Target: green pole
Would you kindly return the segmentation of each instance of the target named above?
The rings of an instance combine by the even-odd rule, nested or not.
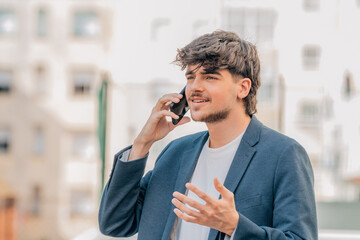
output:
[[[102,80],[101,87],[98,94],[98,132],[99,146],[101,165],[101,169],[100,167],[101,172],[100,177],[101,175],[100,195],[101,197],[104,185],[105,164],[106,148],[106,134],[107,112],[107,99],[108,83],[107,78],[105,75]]]

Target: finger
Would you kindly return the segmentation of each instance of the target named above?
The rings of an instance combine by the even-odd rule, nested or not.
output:
[[[199,211],[203,211],[204,209],[204,205],[184,195],[178,192],[174,192],[173,195],[176,198],[182,202],[186,204]]]
[[[178,209],[176,208],[175,207],[174,212],[178,217],[187,222],[189,222],[196,223],[197,222],[195,217],[192,217],[185,214]]]
[[[186,206],[181,202],[175,198],[171,200],[174,205],[175,206],[183,212],[190,216],[197,217],[199,216],[199,212],[197,211],[195,211]]]
[[[199,198],[203,199],[206,203],[211,204],[213,204],[218,200],[210,196],[201,190],[196,187],[195,185],[188,183],[186,184],[186,188],[195,193]]]
[[[160,111],[157,113],[156,112],[153,116],[155,120],[156,119],[158,120],[164,117],[168,116],[172,118],[177,119],[180,117],[174,113],[170,111],[164,110],[162,110]]]
[[[192,120],[188,117],[183,117],[178,124],[175,125],[176,127],[187,123],[191,121]]]
[[[214,179],[214,185],[216,189],[221,195],[223,199],[232,199],[233,197],[233,193],[226,188],[219,180],[216,176]]]
[[[171,103],[177,103],[181,100],[178,98],[172,98],[170,101],[166,102],[160,106],[161,107],[155,109],[156,111],[165,110],[169,110],[170,108]]]
[[[183,96],[181,94],[177,93],[173,93],[171,94],[167,94],[161,97],[158,101],[154,108],[155,111],[159,111],[163,109],[164,107],[168,107],[168,105],[172,102],[179,102],[180,100]]]

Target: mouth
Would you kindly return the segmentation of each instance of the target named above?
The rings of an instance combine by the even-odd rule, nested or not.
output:
[[[199,103],[208,102],[208,100],[201,100],[195,99],[197,100],[190,100],[194,103]]]
[[[205,98],[197,97],[192,97],[188,100],[190,100],[192,106],[193,105],[195,107],[199,107],[209,102],[209,99]]]

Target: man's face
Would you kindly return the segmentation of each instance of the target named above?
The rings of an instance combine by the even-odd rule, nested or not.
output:
[[[218,122],[226,118],[231,112],[238,100],[237,93],[238,85],[235,83],[231,74],[227,69],[222,70],[218,69],[213,71],[207,71],[202,67],[198,68],[198,65],[189,65],[186,70],[186,74],[185,75],[187,80],[186,91],[187,100],[191,111],[191,116],[194,121],[200,121],[210,123]]]

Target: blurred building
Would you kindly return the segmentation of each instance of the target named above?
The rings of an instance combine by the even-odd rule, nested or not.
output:
[[[359,68],[355,65],[360,55],[359,41],[360,31],[348,27],[359,21],[360,6],[359,1],[333,1],[309,0],[307,1],[283,2],[277,30],[277,48],[281,49],[279,57],[280,61],[279,65],[285,84],[284,132],[297,140],[305,147],[308,152],[314,168],[316,180],[316,195],[318,201],[355,201],[360,199],[360,186],[348,181],[355,175],[359,176],[359,163],[360,155],[355,145],[358,145],[360,132],[359,127],[359,109],[353,100],[359,97],[360,81]]]
[[[15,223],[15,212],[16,214],[15,199],[13,193],[5,183],[0,180],[0,240],[15,240],[16,238]]]
[[[103,70],[106,54],[109,48],[111,17],[110,7],[102,1],[44,1],[40,0],[18,1],[0,1],[0,175],[14,194],[17,212],[16,221],[17,239],[41,240],[60,239],[70,239],[82,231],[97,224],[97,212],[100,187],[99,182],[99,162],[96,133],[97,123],[97,90]]]
[[[100,185],[100,164],[97,140],[97,94],[102,78],[109,75],[108,124],[106,155],[106,181],[112,166],[113,154],[132,142],[146,121],[157,99],[166,93],[180,91],[186,83],[184,73],[171,63],[176,55],[176,49],[184,46],[196,37],[217,29],[231,30],[258,46],[262,66],[262,84],[258,96],[258,117],[265,124],[296,139],[307,149],[314,168],[316,180],[316,196],[319,201],[351,201],[360,199],[360,154],[358,145],[360,141],[360,71],[357,64],[360,60],[360,33],[354,25],[360,21],[360,0],[297,0],[251,1],[247,0],[179,1],[160,0],[108,1],[94,0],[90,1],[2,0],[0,4],[0,174],[13,194],[16,213],[16,235],[18,239],[69,239],[97,225],[97,214]],[[187,134],[206,129],[204,124],[193,122],[177,128],[164,139],[156,143],[151,150],[147,169],[151,169],[157,156],[169,141]]]

